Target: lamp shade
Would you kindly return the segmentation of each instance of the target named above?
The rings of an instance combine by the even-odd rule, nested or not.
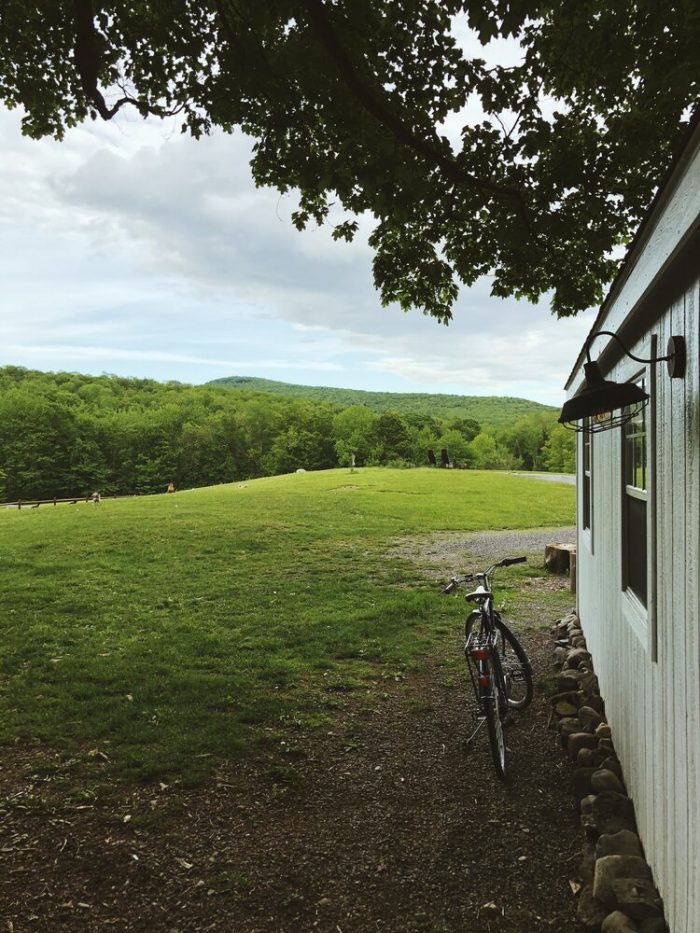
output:
[[[636,383],[616,383],[604,379],[596,362],[584,363],[585,382],[582,388],[564,404],[558,421],[566,426],[578,431],[596,432],[610,429],[625,423],[645,406],[650,396]],[[582,423],[587,419],[591,420],[587,426]],[[621,414],[615,415],[616,410]]]

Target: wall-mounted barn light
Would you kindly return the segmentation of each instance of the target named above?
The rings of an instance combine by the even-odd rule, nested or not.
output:
[[[612,337],[618,342],[627,356],[640,363],[654,363],[666,361],[670,378],[683,378],[685,374],[686,351],[684,337],[672,335],[667,346],[667,355],[648,359],[642,359],[630,353],[617,335],[608,331],[600,331],[588,338],[585,346],[587,361],[584,365],[585,381],[582,388],[564,404],[558,421],[567,427],[578,432],[590,434],[608,430],[625,424],[637,415],[649,401],[649,395],[636,383],[616,383],[604,379],[597,362],[591,362],[590,346],[595,338],[605,335]]]

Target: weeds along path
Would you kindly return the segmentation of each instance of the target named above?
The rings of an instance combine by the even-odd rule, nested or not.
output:
[[[83,755],[50,754],[16,746],[5,754],[0,775],[0,915],[9,930],[76,931],[306,931],[459,931],[465,933],[570,933],[578,929],[570,886],[577,855],[576,815],[564,772],[568,769],[547,726],[549,704],[539,689],[531,708],[518,716],[508,734],[512,768],[512,785],[503,787],[494,777],[485,734],[468,751],[469,704],[461,671],[461,606],[454,602],[454,623],[446,624],[421,666],[412,673],[375,681],[362,696],[349,695],[330,726],[311,732],[286,727],[250,761],[219,768],[214,779],[196,790],[163,782],[126,790],[109,784],[109,764],[86,748]],[[528,621],[515,628],[533,658],[536,683],[550,673],[551,641],[547,625],[571,603],[563,583],[529,577],[508,597]],[[488,554],[484,537],[482,553],[472,539],[469,556],[476,564]],[[450,566],[451,552],[430,559],[436,576],[440,560]]]

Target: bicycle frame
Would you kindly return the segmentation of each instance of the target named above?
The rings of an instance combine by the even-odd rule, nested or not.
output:
[[[532,682],[531,669],[526,653],[495,610],[492,586],[492,577],[497,567],[523,562],[527,558],[510,558],[492,565],[484,572],[466,576],[462,580],[452,579],[444,592],[449,593],[462,583],[477,581],[477,587],[465,597],[477,606],[469,615],[465,623],[464,653],[477,706],[475,713],[478,723],[466,743],[471,743],[482,726],[486,723],[495,767],[500,778],[506,779],[506,750],[503,726],[510,708],[521,709],[528,705],[532,697]],[[526,686],[524,695],[518,696],[513,687],[519,679]],[[506,644],[515,654],[515,666],[506,657]],[[499,651],[499,635],[503,641]]]
[[[468,594],[466,600],[478,603],[478,607],[469,614],[465,623],[464,651],[475,697],[481,709],[480,722],[469,740],[471,742],[485,721],[483,701],[489,697],[493,703],[494,679],[501,704],[501,713],[505,713],[507,708],[505,682],[497,648],[499,634],[496,624],[491,579],[496,564],[483,573],[474,575],[482,581],[476,590]],[[478,629],[474,626],[478,620]]]

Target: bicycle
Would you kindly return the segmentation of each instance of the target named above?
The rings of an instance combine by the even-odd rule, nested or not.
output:
[[[476,604],[476,608],[469,613],[465,623],[464,652],[477,705],[476,716],[478,723],[468,741],[469,745],[485,722],[497,775],[503,780],[507,779],[506,746],[502,727],[511,709],[522,710],[529,705],[533,697],[532,667],[525,650],[494,607],[492,581],[497,568],[525,562],[527,557],[503,558],[481,573],[467,574],[460,578],[452,578],[443,593],[451,593],[461,585],[477,582],[476,588],[465,596],[468,601]]]

